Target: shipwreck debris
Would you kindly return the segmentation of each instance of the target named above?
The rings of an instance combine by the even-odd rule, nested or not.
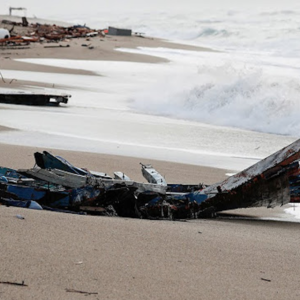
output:
[[[9,7],[9,15],[11,16],[12,15],[12,11],[15,10],[21,10],[25,12],[26,14],[27,10],[27,9],[23,7]]]
[[[17,213],[16,218],[23,220],[26,218],[22,216],[23,215],[18,214]]]
[[[3,46],[12,46],[21,45],[33,43],[42,43],[57,42],[68,41],[75,38],[90,38],[98,36],[102,38],[106,36],[107,29],[92,29],[86,26],[79,25],[67,26],[59,26],[55,24],[51,25],[47,24],[33,23],[29,23],[26,17],[22,17],[21,22],[17,22],[8,20],[2,20],[2,24],[11,25],[14,27],[9,31],[6,29],[1,29],[0,34],[0,44]],[[28,32],[24,32],[24,28],[26,28]]]
[[[152,183],[166,186],[167,184],[163,176],[156,171],[152,166],[153,165],[145,165],[141,163],[140,163],[142,167],[142,173],[145,179],[150,183]]]
[[[108,35],[121,36],[131,36],[132,34],[132,30],[130,29],[126,29],[113,27],[109,26],[111,27],[108,27]]]
[[[105,173],[92,171],[74,166],[62,157],[55,156],[46,151],[34,154],[36,164],[33,168],[16,170],[0,166],[0,203],[24,207],[28,206],[28,201],[35,201],[44,209],[73,213],[153,219],[182,219],[215,217],[219,211],[239,208],[256,207],[260,206],[271,207],[282,205],[300,198],[300,170],[299,166],[300,152],[300,139],[280,150],[250,167],[230,177],[223,181],[209,186],[204,184],[168,184],[163,177],[150,165],[142,164],[142,173],[149,183],[141,183],[132,180],[122,172],[114,172],[114,179]]]
[[[0,103],[10,104],[29,105],[34,105],[38,106],[47,105],[52,105],[57,106],[61,104],[62,103],[67,104],[69,99],[72,96],[68,94],[54,94],[42,93],[10,92],[1,92],[0,95]],[[2,79],[3,81],[3,76]]]
[[[203,190],[194,192],[190,196],[190,201],[196,200],[200,205],[199,215],[206,210],[211,210],[212,214],[218,211],[240,208],[255,207],[263,206],[270,208],[283,205],[290,202],[290,196],[291,192],[290,185],[290,175],[299,174],[299,165],[298,161],[300,157],[300,139],[290,145],[278,151],[248,168],[228,178],[222,182],[211,185]]]
[[[0,28],[0,39],[8,39],[10,36],[10,32],[8,30],[4,28]]]
[[[263,281],[271,282],[271,280],[270,279],[262,278],[260,279]]]
[[[114,172],[114,179],[122,180],[126,181],[130,181],[130,178],[124,173],[119,171],[115,171],[117,172]]]
[[[60,45],[47,45],[43,47],[46,48],[68,48],[71,46],[67,44],[68,45],[64,45],[58,44]]]

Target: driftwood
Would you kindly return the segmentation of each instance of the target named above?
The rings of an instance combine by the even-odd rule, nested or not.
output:
[[[66,292],[70,292],[79,293],[83,294],[88,295],[98,294],[98,292],[89,292],[83,291],[72,289],[67,289],[66,287]]]
[[[69,45],[51,45],[47,46],[44,46],[44,48],[67,48],[71,46]]]
[[[269,282],[271,282],[271,280],[263,278],[261,278],[261,280]]]
[[[0,47],[1,50],[19,50],[30,49],[30,47],[29,46],[17,45],[11,45],[9,46],[4,46]]]
[[[29,286],[23,283],[25,282],[23,280],[22,283],[15,282],[5,281],[0,281],[1,284],[6,284],[20,286],[27,286],[25,287]]]

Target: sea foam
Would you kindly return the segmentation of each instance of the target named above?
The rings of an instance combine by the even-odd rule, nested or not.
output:
[[[134,96],[130,105],[131,109],[150,114],[154,114],[217,125],[234,127],[263,132],[295,136],[299,136],[300,124],[298,120],[300,112],[300,104],[299,100],[300,84],[297,77],[298,70],[294,70],[291,65],[274,65],[274,62],[267,59],[255,58],[250,59],[243,56],[233,58],[227,55],[215,53],[196,53],[164,50],[169,54],[165,55],[162,48],[160,54],[156,51],[143,49],[149,54],[158,55],[171,58],[173,63],[170,64],[169,73],[158,76],[155,83]]]

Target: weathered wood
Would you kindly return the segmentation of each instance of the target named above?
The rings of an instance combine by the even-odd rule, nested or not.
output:
[[[99,293],[97,292],[88,292],[79,290],[71,289],[66,288],[66,292],[81,293],[81,294],[90,295],[94,295]]]
[[[27,287],[29,285],[24,284],[24,281],[22,281],[22,283],[15,282],[5,281],[0,281],[1,284],[6,284],[19,286],[23,286]]]

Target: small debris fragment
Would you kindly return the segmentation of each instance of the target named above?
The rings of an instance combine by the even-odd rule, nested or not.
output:
[[[271,282],[271,280],[263,278],[261,278],[261,280],[269,282]]]
[[[54,45],[44,46],[44,48],[67,48],[71,46],[68,44],[66,45]]]
[[[66,292],[70,292],[79,293],[83,294],[88,295],[98,294],[98,292],[89,292],[83,291],[72,289],[70,289],[66,288]]]
[[[19,219],[24,219],[26,218],[18,214],[15,216]]]
[[[5,281],[0,281],[1,284],[6,284],[20,286],[27,286],[25,287],[29,286],[23,283],[25,282],[23,280],[22,283],[15,282]]]

